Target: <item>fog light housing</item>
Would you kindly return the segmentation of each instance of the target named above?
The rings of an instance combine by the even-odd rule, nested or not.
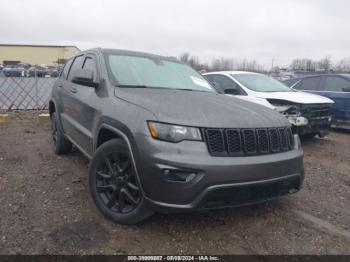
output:
[[[162,169],[162,174],[165,180],[173,182],[187,183],[193,180],[198,174],[197,172],[184,170],[176,169]]]

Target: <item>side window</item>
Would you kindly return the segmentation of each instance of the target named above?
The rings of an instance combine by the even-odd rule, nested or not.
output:
[[[83,65],[83,69],[88,69],[93,71],[94,80],[95,78],[96,80],[97,72],[96,65],[94,59],[91,57],[86,57]]]
[[[70,70],[69,73],[68,79],[71,80],[72,78],[73,73],[77,70],[80,69],[82,69],[82,67],[84,59],[84,55],[79,56],[75,57],[75,58],[72,65]]]
[[[343,88],[349,88],[350,86],[350,81],[347,80],[341,77],[333,76],[327,76],[325,82],[325,90],[328,91],[335,91],[342,92],[343,90]]]
[[[213,76],[213,80],[211,81],[215,84],[215,88],[220,92],[224,93],[225,88],[226,89],[229,89],[233,87],[235,87],[240,90],[240,87],[231,79],[226,76],[220,75],[211,75]]]
[[[298,84],[293,87],[294,88],[298,90],[320,90],[320,83],[321,77],[308,77],[299,82]]]
[[[65,65],[62,71],[61,70],[61,74],[60,77],[64,79],[67,79],[69,72],[69,70],[71,66],[73,60],[72,58],[68,60]]]

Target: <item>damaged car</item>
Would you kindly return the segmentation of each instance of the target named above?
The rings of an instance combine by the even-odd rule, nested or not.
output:
[[[320,96],[308,93],[297,91],[274,79],[268,76],[261,74],[249,72],[233,71],[223,71],[206,73],[203,75],[214,85],[218,92],[229,95],[233,95],[238,98],[260,104],[275,110],[284,115],[293,126],[293,132],[298,134],[304,138],[312,138],[317,135],[321,137],[328,135],[332,119],[331,107],[334,102],[330,99]]]

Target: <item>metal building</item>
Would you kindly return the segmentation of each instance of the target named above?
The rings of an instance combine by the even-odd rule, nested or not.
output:
[[[64,64],[67,59],[73,56],[76,52],[81,51],[75,46],[66,46],[44,45],[28,45],[6,44],[0,44],[0,64],[23,63],[27,63],[33,65],[40,65],[44,64],[47,65],[51,65]]]

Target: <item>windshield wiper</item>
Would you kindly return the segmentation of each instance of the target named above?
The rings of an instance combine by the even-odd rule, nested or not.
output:
[[[127,88],[157,88],[155,87],[145,85],[116,85],[116,87]]]
[[[177,90],[186,91],[203,92],[209,92],[211,91],[198,90],[194,89],[182,88],[175,88],[159,87],[155,86],[141,85],[115,85],[116,87],[125,88],[145,88],[160,89]]]
[[[199,91],[197,90],[185,88],[175,88],[175,90],[189,91]]]
[[[209,92],[211,91],[201,90],[192,89],[184,88],[176,88],[175,90],[187,91],[200,92]]]

